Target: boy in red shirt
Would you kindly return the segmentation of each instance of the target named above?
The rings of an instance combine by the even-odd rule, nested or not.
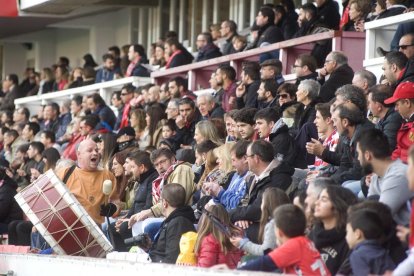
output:
[[[279,269],[285,274],[308,275],[314,275],[329,276],[330,272],[326,267],[318,251],[312,242],[305,236],[306,220],[304,213],[300,208],[292,204],[287,204],[281,206],[276,209],[273,215],[275,223],[275,231],[278,247],[266,255],[242,265],[239,269],[244,270],[273,271]]]

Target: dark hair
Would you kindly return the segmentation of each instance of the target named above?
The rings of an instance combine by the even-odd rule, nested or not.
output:
[[[32,134],[35,135],[40,131],[40,127],[38,123],[33,122],[29,122],[25,124],[28,126],[29,130],[30,130],[34,133]]]
[[[36,151],[40,154],[42,154],[42,153],[45,149],[44,145],[40,142],[36,141],[32,142],[28,145],[31,146],[33,149],[38,150]]]
[[[281,0],[280,3],[280,4],[284,6],[288,12],[291,11],[295,11],[295,5],[293,1],[294,0]]]
[[[315,105],[315,107],[316,111],[320,111],[319,112],[323,118],[324,119],[331,117],[330,108],[331,105],[328,103],[319,103]]]
[[[254,119],[255,121],[259,119],[264,119],[267,123],[271,122],[275,122],[276,123],[280,118],[280,117],[277,111],[273,108],[266,108],[258,110],[254,117]]]
[[[65,67],[69,66],[70,63],[69,58],[65,57],[66,56],[63,56],[59,57],[59,64],[65,66]]]
[[[93,103],[99,106],[104,106],[106,105],[105,100],[97,93],[93,93],[95,94],[89,95],[86,97],[91,99],[93,100],[91,101],[95,102]]]
[[[85,115],[81,120],[82,121],[84,121],[86,125],[87,125],[93,129],[96,127],[100,120],[98,115],[94,114],[87,114],[89,115]]]
[[[271,92],[272,97],[275,98],[277,96],[278,84],[277,84],[275,79],[271,78],[272,79],[262,79],[261,82],[262,84],[263,82],[265,91],[267,91]]]
[[[186,105],[186,104],[190,105],[193,110],[196,108],[195,103],[192,99],[188,98],[183,98],[179,101],[178,105],[180,106],[181,105]]]
[[[145,58],[146,60],[146,56],[145,49],[142,45],[138,44],[134,44],[130,46],[133,46],[134,53],[135,52],[139,54],[139,56],[140,56]]]
[[[114,95],[119,102],[121,99],[121,91],[115,91],[112,93],[112,98]]]
[[[249,76],[251,80],[259,80],[260,78],[260,64],[257,62],[247,61],[249,62],[244,62],[243,65],[242,69],[245,75]]]
[[[221,72],[226,75],[229,80],[234,81],[236,78],[236,72],[234,68],[228,64],[222,64],[218,66],[218,70],[219,68]]]
[[[83,56],[84,63],[85,62],[83,67],[85,68],[87,67],[91,67],[93,68],[99,65],[94,61],[94,60],[93,56],[89,53],[88,53]]]
[[[17,151],[18,152],[25,153],[27,152],[30,145],[31,144],[26,143],[24,144],[22,144],[18,146]]]
[[[125,85],[121,88],[121,92],[125,89],[128,93],[129,94],[133,93],[135,91],[136,87],[131,84],[127,84]]]
[[[274,150],[272,145],[270,142],[263,140],[258,140],[251,143],[251,154],[256,155],[264,162],[269,163],[274,160]]]
[[[281,17],[284,18],[286,14],[286,10],[285,10],[284,6],[283,6],[279,4],[280,5],[276,5],[273,7],[274,13],[279,13],[283,16]]]
[[[287,237],[292,238],[304,235],[306,227],[306,218],[304,212],[298,207],[292,204],[285,204],[280,206],[274,211],[273,216],[276,227],[280,229]]]
[[[240,159],[244,156],[246,155],[247,149],[250,143],[249,141],[243,140],[238,140],[233,146],[231,150],[232,153],[233,151],[236,157],[236,158]]]
[[[58,117],[60,113],[60,108],[58,104],[56,102],[52,102],[45,105],[51,107],[54,112],[55,110],[55,112],[57,115]]]
[[[382,238],[384,234],[384,228],[381,220],[376,212],[366,209],[361,209],[350,213],[348,218],[348,222],[351,226],[354,231],[358,229],[363,233],[364,239],[369,240],[378,240]]]
[[[127,158],[131,160],[137,165],[143,165],[148,169],[153,167],[150,157],[150,155],[149,153],[145,151],[138,150],[136,151],[132,151],[127,154]]]
[[[263,16],[264,17],[268,17],[268,24],[274,24],[275,14],[272,8],[264,6],[262,7],[261,7],[259,11]]]
[[[212,36],[210,32],[202,32],[201,34],[209,45],[211,43],[213,42]]]
[[[46,171],[50,169],[55,169],[57,161],[60,159],[60,154],[58,150],[52,147],[52,148],[45,149],[42,154],[42,157],[46,159],[47,161],[44,171]]]
[[[173,31],[174,30],[170,30],[166,32],[165,35],[165,39],[173,38],[177,38],[178,36],[177,32]]]
[[[329,185],[325,188],[332,204],[333,213],[336,218],[336,229],[340,229],[346,226],[347,218],[347,210],[349,206],[357,202],[357,199],[353,192],[346,188],[340,186],[334,185]]]
[[[116,135],[113,133],[109,132],[107,133],[97,134],[95,139],[91,138],[96,142],[102,142],[103,144],[103,152],[101,157],[102,163],[105,167],[107,166],[112,158],[113,154],[117,151],[117,147],[118,145]],[[99,141],[95,141],[96,138]]]
[[[96,72],[93,67],[88,66],[83,69],[83,74],[84,78],[95,78],[96,74]]]
[[[117,46],[112,46],[108,48],[108,51],[112,51],[113,52],[118,56],[120,56],[120,48]]]
[[[257,109],[255,108],[242,108],[236,113],[235,114],[233,118],[236,122],[241,122],[246,123],[252,125],[256,124],[255,123],[254,117],[257,111]]]
[[[227,26],[228,28],[229,26],[230,32],[235,33],[237,33],[237,23],[236,25],[235,21],[231,20],[226,20],[224,21]]]
[[[335,112],[337,109],[339,113],[339,117],[342,119],[347,119],[349,123],[350,126],[355,126],[363,122],[364,118],[364,113],[355,105],[351,103],[352,104],[345,104],[347,103],[339,105],[335,108]]]
[[[42,130],[42,135],[43,133],[46,139],[50,139],[51,143],[55,143],[56,141],[56,137],[54,132],[49,130],[44,130],[43,132]]]
[[[164,185],[161,193],[161,197],[169,203],[172,207],[176,208],[183,207],[185,204],[186,196],[186,192],[183,186],[179,184],[175,183],[171,183],[167,185]]]
[[[175,158],[175,156],[173,152],[169,149],[165,148],[159,148],[152,152],[150,156],[151,162],[154,163],[156,159],[157,159],[162,156],[166,157],[168,159]]]
[[[27,121],[30,117],[30,113],[29,109],[25,107],[20,107],[22,108],[19,108],[25,117]]]
[[[290,98],[295,99],[296,99],[297,86],[294,84],[293,83],[289,83],[285,82],[286,83],[281,84],[277,90],[277,94],[279,94],[283,91],[284,91],[289,94]]]
[[[11,74],[7,75],[6,79],[7,79],[13,83],[14,85],[18,85],[19,82],[18,77],[16,74]]]
[[[149,129],[149,134],[151,138],[151,145],[152,143],[153,137],[155,133],[155,132],[159,126],[162,119],[166,118],[166,114],[163,109],[159,104],[155,104],[147,107],[146,114],[148,115],[150,119],[150,123],[148,127]]]
[[[315,19],[315,17],[317,13],[317,7],[312,3],[307,3],[303,5],[300,8],[304,10],[306,12],[310,13],[313,20],[314,17]]]
[[[219,146],[210,140],[206,140],[198,144],[196,144],[195,148],[198,153],[206,153],[218,147]]]
[[[408,59],[404,53],[397,51],[392,51],[385,55],[385,59],[390,65],[394,64],[396,65],[398,69],[402,70],[406,65],[408,61]]]
[[[357,139],[358,144],[362,152],[368,151],[373,154],[374,158],[381,159],[385,159],[391,156],[391,152],[388,140],[386,135],[381,130],[377,129],[368,129],[363,132]]]
[[[307,66],[308,68],[311,72],[315,72],[317,68],[317,62],[315,58],[311,55],[307,54],[302,54],[297,57],[297,60],[299,60],[301,64],[301,66]]]
[[[76,95],[70,100],[75,102],[77,106],[81,106],[83,101],[83,97],[80,95]]]
[[[169,82],[175,82],[177,86],[178,87],[182,86],[186,91],[187,85],[187,80],[184,78],[180,76],[177,76],[169,80]]]
[[[102,59],[104,62],[109,59],[114,61],[115,59],[113,55],[108,53],[107,53],[103,55],[102,58]]]
[[[11,137],[17,138],[19,135],[17,131],[13,129],[8,129],[7,132],[3,133],[6,134],[9,136],[13,136]]]
[[[162,126],[168,126],[166,127],[170,128],[171,131],[175,131],[177,130],[177,126],[174,119],[170,119],[166,120],[163,120],[163,122]]]
[[[367,103],[364,91],[361,88],[351,84],[346,84],[337,89],[335,93],[336,96],[340,96],[344,98],[345,101],[349,101],[358,107],[364,113],[366,113],[367,109]]]
[[[384,101],[389,98],[392,97],[393,93],[393,92],[390,86],[389,85],[379,84],[377,85],[375,85],[369,88],[368,92],[372,95],[371,96],[372,101],[379,103],[388,108],[393,106],[393,104],[385,104],[385,102]]]
[[[175,37],[169,37],[171,38],[167,38],[165,42],[165,44],[167,44],[171,46],[175,46],[177,49],[181,47],[181,45],[177,38]]]

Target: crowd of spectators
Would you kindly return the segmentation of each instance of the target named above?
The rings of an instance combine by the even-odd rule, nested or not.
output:
[[[8,233],[9,244],[40,246],[33,239],[32,226],[12,197],[50,169],[55,170],[97,224],[102,226],[116,251],[123,252],[132,249],[125,239],[146,233],[151,241],[145,249],[152,261],[209,267],[222,264],[231,269],[270,271],[308,275],[380,275],[394,271],[394,275],[409,275],[413,273],[414,253],[405,250],[414,250],[414,215],[412,202],[414,195],[414,31],[399,36],[399,51],[385,52],[381,81],[367,70],[353,72],[345,52],[329,51],[329,42],[316,43],[311,53],[296,57],[293,70],[297,78],[295,83],[285,82],[277,52],[262,54],[259,60],[245,63],[239,77],[233,67],[226,63],[219,65],[209,80],[213,93],[196,94],[188,90],[186,78],[174,77],[161,85],[149,84],[138,87],[129,84],[114,92],[109,104],[97,93],[85,96],[75,96],[59,105],[51,101],[33,115],[26,107],[15,108],[13,99],[106,81],[125,76],[148,76],[155,67],[169,68],[271,44],[283,40],[333,29],[363,31],[363,22],[402,13],[406,8],[400,0],[388,1],[385,8],[379,0],[374,13],[369,0],[343,1],[344,12],[341,18],[334,0],[317,0],[316,5],[304,4],[297,15],[292,0],[282,0],[280,5],[266,5],[260,8],[251,30],[251,41],[239,35],[234,21],[226,20],[197,36],[197,53],[195,57],[179,43],[175,32],[169,32],[164,41],[155,42],[149,59],[141,45],[135,44],[111,48],[103,56],[103,64],[100,68],[89,54],[84,56],[85,67],[71,69],[68,58],[61,57],[53,68],[45,68],[40,75],[29,67],[21,84],[15,74],[10,74],[3,80],[0,125],[0,233]],[[104,198],[99,188],[105,178],[114,182],[109,204],[103,204]],[[186,232],[198,232],[188,249],[180,248],[180,240],[190,238]],[[103,222],[103,216],[112,217],[109,225]]]

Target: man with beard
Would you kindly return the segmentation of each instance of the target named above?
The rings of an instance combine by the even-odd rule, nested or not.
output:
[[[149,154],[143,151],[133,151],[128,153],[124,166],[125,174],[134,183],[135,195],[133,204],[125,217],[118,220],[110,226],[110,230],[112,233],[113,243],[115,250],[123,252],[123,251],[127,251],[127,247],[123,241],[128,238],[132,237],[132,232],[128,225],[129,218],[133,215],[145,210],[147,210],[152,207],[152,183],[158,176],[158,174],[151,162]]]
[[[398,159],[394,161],[391,158],[391,151],[389,147],[387,138],[379,129],[371,129],[364,132],[358,139],[357,144],[358,159],[362,167],[364,174],[369,174],[374,173],[371,178],[371,182],[369,186],[368,197],[379,197],[379,201],[383,203],[389,207],[393,216],[394,221],[400,225],[408,225],[410,220],[410,211],[406,203],[414,196],[414,193],[409,191],[406,174],[407,166]]]
[[[102,58],[104,63],[102,68],[98,70],[96,74],[95,83],[99,83],[114,80],[116,76],[116,74],[120,73],[115,71],[115,66],[114,57],[110,54],[104,54]]]
[[[236,78],[236,73],[235,69],[231,66],[227,64],[221,64],[216,70],[215,75],[216,81],[218,85],[222,86],[223,90],[222,103],[222,107],[226,113],[227,112],[235,108],[236,104],[236,90],[237,86],[235,82]]]
[[[164,47],[166,55],[169,57],[166,64],[166,69],[167,69],[191,63],[194,58],[179,42],[177,38],[168,38],[165,42]]]
[[[198,53],[196,60],[196,62],[202,61],[214,58],[219,57],[222,55],[219,49],[213,42],[212,35],[208,32],[203,32],[197,36],[196,45],[197,45]]]
[[[195,94],[187,89],[187,83],[185,79],[179,76],[178,76],[168,81],[168,90],[171,97],[180,99],[181,98],[189,98],[194,101],[197,97]]]
[[[195,126],[202,118],[201,114],[196,107],[194,102],[188,98],[182,98],[179,103],[179,117],[178,115],[175,121],[177,126],[177,131],[176,136],[177,142],[181,145],[188,146],[193,144],[194,140]]]
[[[277,98],[276,98],[278,86],[275,80],[273,79],[264,79],[266,80],[262,80],[258,90],[257,91],[258,107],[259,109],[268,108],[276,108],[278,103]]]

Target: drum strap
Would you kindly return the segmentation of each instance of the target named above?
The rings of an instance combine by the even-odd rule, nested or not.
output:
[[[67,181],[75,169],[76,167],[76,165],[72,165],[74,166],[71,166],[65,174],[62,181],[66,184]]]

